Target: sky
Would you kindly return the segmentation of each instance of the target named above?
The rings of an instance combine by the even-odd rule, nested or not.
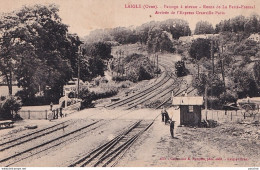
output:
[[[27,5],[41,4],[46,5],[54,3],[59,6],[59,14],[62,19],[62,22],[68,25],[70,33],[76,33],[82,37],[88,35],[92,30],[106,28],[137,26],[150,21],[160,21],[168,19],[179,18],[188,21],[191,29],[194,30],[197,22],[202,20],[204,21],[208,21],[214,25],[214,26],[222,20],[231,18],[240,15],[248,16],[254,13],[259,14],[260,8],[260,0],[0,0],[0,12],[10,12],[15,10],[19,10],[22,6]],[[192,15],[176,14],[177,11],[188,12],[197,12],[195,11],[204,12],[211,11],[215,14],[205,15]],[[239,5],[252,6],[254,9],[239,9],[229,8],[230,5],[235,6]],[[156,11],[160,12],[171,11],[175,12],[175,14],[155,14]],[[186,5],[193,6],[197,6],[197,9],[184,9]],[[143,7],[141,8],[125,8],[129,5],[135,5]],[[165,6],[178,6],[178,9],[166,9]],[[226,13],[225,14],[217,15],[215,11]],[[158,9],[150,8],[143,8],[146,7],[151,7],[156,5]],[[223,5],[228,7],[227,9],[222,9]],[[208,8],[210,6],[214,6],[214,9]],[[220,9],[216,9],[217,5],[221,7]],[[205,4],[207,8],[202,8]],[[180,8],[182,4],[183,8]]]

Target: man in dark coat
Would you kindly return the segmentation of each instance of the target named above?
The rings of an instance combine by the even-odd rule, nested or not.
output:
[[[170,132],[173,139],[174,137],[174,125],[175,121],[171,121],[170,124]]]
[[[165,123],[166,125],[169,120],[170,120],[168,112],[165,110],[165,115],[164,119],[165,117],[164,121],[165,119]]]
[[[164,107],[163,107],[161,112],[162,118],[162,122],[164,122],[165,114],[166,111]]]

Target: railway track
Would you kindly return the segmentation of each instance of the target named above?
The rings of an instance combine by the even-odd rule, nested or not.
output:
[[[153,98],[158,95],[160,95],[163,91],[168,90],[170,87],[172,90],[172,86],[175,84],[175,80],[172,80],[172,71],[168,69],[166,65],[160,65],[164,68],[165,72],[163,77],[162,80],[138,93],[127,98],[121,100],[115,103],[113,103],[105,107],[109,108],[113,108],[122,106],[126,106],[128,108],[126,108],[127,110],[131,108],[133,108],[140,104],[145,102],[145,101]],[[171,84],[167,86],[167,83]],[[166,87],[166,88],[164,87],[165,85]],[[148,97],[151,96],[153,97]],[[147,98],[149,99],[144,99]]]
[[[186,91],[187,95],[188,94],[195,90],[194,88],[191,88],[191,86],[188,87],[180,91],[180,89],[177,90],[179,91],[175,91],[177,92],[173,94],[174,97],[177,96]],[[155,107],[155,109],[159,109],[160,107],[164,105],[171,100],[171,97],[168,98],[160,104],[159,105]]]
[[[11,133],[4,136],[1,136],[0,142],[0,146],[4,145],[5,143],[12,142],[14,140],[19,139],[15,137],[17,134],[18,133],[22,133],[20,132],[27,130],[25,129],[21,130],[23,131],[15,132]],[[29,133],[25,133],[19,135],[22,136],[18,138],[21,139],[28,136],[41,132],[45,130],[51,129],[52,128],[56,128],[54,127],[58,126],[63,123],[65,123],[68,121],[63,121],[65,122],[60,123],[44,128],[40,130],[36,130],[32,132],[32,131]]]
[[[153,124],[154,120],[152,121],[147,122],[143,121],[139,120],[141,121],[136,122],[130,127],[121,133],[113,139],[99,147],[94,150],[86,155],[82,156],[82,157],[71,164],[70,163],[69,167],[82,167],[91,166],[95,167],[100,166],[104,167],[109,166],[115,166],[120,159],[136,140]]]
[[[64,134],[51,139],[47,141],[41,142],[42,143],[36,145],[20,151],[13,154],[7,154],[9,153],[9,149],[18,147],[20,145],[17,145],[10,147],[9,146],[14,144],[10,140],[10,144],[11,145],[7,146],[5,145],[9,142],[3,143],[2,147],[3,146],[8,148],[4,150],[3,149],[2,154],[2,155],[6,156],[4,158],[0,157],[0,165],[6,167],[11,166],[26,159],[47,151],[54,148],[58,146],[80,138],[84,136],[88,133],[101,127],[106,125],[112,121],[118,119],[123,116],[131,112],[127,112],[125,113],[120,115],[112,119],[106,121],[102,119],[81,127],[76,128],[76,129]],[[32,141],[33,140],[39,140],[39,138],[45,136],[46,135],[40,134],[42,135],[41,137],[37,130],[36,132],[29,134],[24,135],[27,136],[25,137],[30,136],[30,138],[35,138],[31,140],[26,140],[24,136],[19,137],[23,140],[21,144],[22,145]],[[49,130],[54,127],[59,128],[60,124],[63,124],[61,123],[60,123],[53,126],[40,130],[39,129],[40,133],[42,133],[45,129]],[[61,131],[63,130],[61,129],[56,131],[56,132]],[[47,134],[50,131],[46,131]],[[19,140],[19,138],[16,139]],[[35,136],[40,136],[38,137]]]
[[[59,130],[61,130],[65,128],[69,125],[73,123],[74,122],[67,121],[63,121],[65,122],[59,123],[57,124],[40,130],[36,131],[35,132],[26,134],[19,137],[14,138],[10,139],[9,140],[2,143],[0,143],[0,152],[4,151],[5,150],[13,147],[16,146],[20,145],[27,142],[38,138],[55,132]]]
[[[80,136],[84,135],[88,132],[97,128],[102,125],[102,120],[99,120],[81,127],[77,128],[76,129],[55,137],[42,143],[36,145],[25,149],[17,153],[16,151],[14,154],[8,154],[8,152],[4,152],[6,157],[2,158],[0,158],[0,164],[6,167],[7,167],[23,160],[30,157],[57,146],[69,141],[73,140],[80,137]]]
[[[99,147],[87,155],[83,156],[80,160],[78,160],[69,166],[114,166],[119,160],[126,152],[137,139],[153,124],[154,120],[152,122],[138,121],[125,131],[120,134],[115,138],[107,143]],[[40,144],[26,149],[18,153],[15,153],[4,158],[0,158],[0,164],[6,166],[10,166],[16,163],[57,146],[62,144],[66,142],[72,141],[73,139],[78,138],[93,130],[105,125],[110,121],[103,123],[100,120],[87,125],[76,129],[65,134],[44,142]],[[174,95],[178,95],[189,88],[180,91],[178,87],[182,82],[180,78],[177,82],[177,79],[172,80],[172,72],[168,70],[166,65],[161,64],[165,69],[165,73],[159,78],[157,78],[157,83],[153,84],[148,88],[134,95],[115,103],[113,103],[107,106],[109,108],[113,108],[118,106],[129,105],[128,108],[129,110],[139,104],[141,104],[150,99],[160,96],[165,96],[175,89]],[[36,131],[30,134],[26,134],[18,138],[7,137],[8,141],[0,142],[0,150],[2,152],[14,147],[18,147],[18,146],[31,141],[45,136],[61,130],[69,126],[71,122],[63,122],[44,129]],[[167,85],[166,87],[162,88],[168,82],[173,81],[171,85]],[[158,108],[166,102],[164,100],[159,106],[154,108]]]
[[[163,67],[165,71],[165,73],[163,73],[160,80],[156,83],[146,88],[140,92],[137,93],[133,95],[119,101],[106,106],[106,108],[113,108],[121,106],[127,105],[127,103],[131,102],[143,96],[144,95],[150,94],[151,93],[155,90],[159,88],[165,84],[170,80],[170,76],[169,78],[167,71],[168,72],[166,67],[164,65]]]
[[[176,77],[174,73],[172,73],[172,70],[167,70],[167,76],[171,78],[170,81],[170,83],[166,86],[160,86],[160,88],[154,90],[150,93],[145,94],[140,97],[136,98],[132,101],[128,103],[127,104],[127,110],[134,108],[139,105],[144,103],[150,100],[157,100],[161,98],[164,98],[168,96],[171,97],[171,92],[178,91],[180,88],[182,84],[187,84],[187,82],[182,78],[180,78]],[[168,67],[166,63],[161,62],[160,64],[166,68]],[[181,92],[187,91],[188,88],[187,88]]]
[[[161,115],[160,113],[151,121],[147,122],[140,120],[136,122],[131,126],[110,141],[103,144],[92,151],[91,152],[84,155],[80,156],[80,158],[76,160],[68,166],[71,167],[112,167],[116,165],[124,155],[127,151],[142,134],[151,127],[157,117]],[[190,87],[186,87],[188,88],[182,90],[178,89],[174,92],[173,96],[177,96],[185,91],[189,91],[186,93],[190,93],[195,89],[187,90],[191,88]],[[165,101],[159,105],[154,108],[158,108],[165,104]]]
[[[157,99],[166,95],[171,95],[171,92],[177,89],[177,90],[179,89],[178,86],[182,81],[182,80],[178,81],[173,81],[173,83],[161,89],[159,89],[150,94],[143,96],[139,99],[134,102],[128,104],[127,110],[134,108],[138,105],[142,104],[150,100],[155,98],[156,99]]]

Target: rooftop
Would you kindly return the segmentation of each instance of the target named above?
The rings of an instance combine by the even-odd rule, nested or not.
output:
[[[172,99],[172,103],[174,106],[185,105],[203,105],[204,99],[203,101],[203,97],[199,96],[187,97],[189,96],[181,96],[179,97],[173,97]]]

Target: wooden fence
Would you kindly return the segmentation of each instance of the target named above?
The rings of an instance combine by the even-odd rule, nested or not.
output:
[[[48,110],[40,110],[42,111],[36,110],[20,110],[22,111],[18,111],[18,113],[22,119],[45,119],[47,120],[48,118],[48,114],[52,111]]]
[[[260,121],[260,114],[259,112],[256,114],[250,116],[243,111],[241,110],[234,110],[230,111],[220,110],[207,110],[207,115],[205,110],[203,110],[202,113],[202,119],[210,119],[215,120],[219,122],[231,122],[246,121]]]
[[[80,110],[81,104],[81,102],[77,102],[79,103],[76,103],[67,107],[68,108],[59,109],[61,108],[56,108],[52,110],[19,110],[17,114],[23,119],[27,119],[38,120],[43,119],[47,120],[58,119],[56,118],[67,116],[67,115],[79,110]],[[62,111],[62,115],[61,113]]]

